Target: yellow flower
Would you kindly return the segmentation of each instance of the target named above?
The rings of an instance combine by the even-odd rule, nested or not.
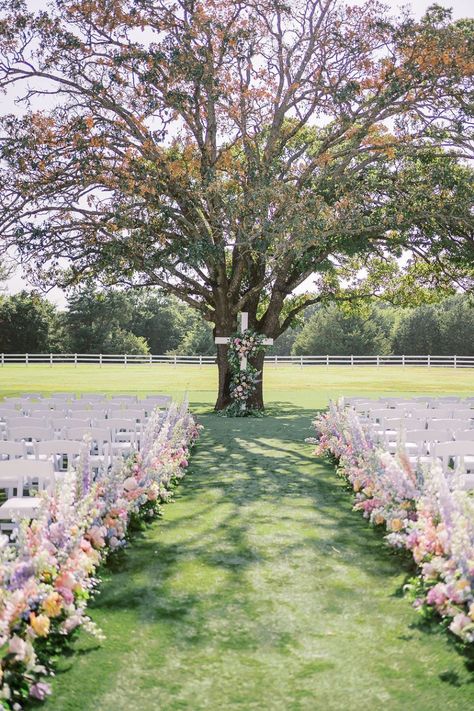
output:
[[[57,617],[61,613],[62,607],[62,600],[60,595],[56,592],[51,592],[48,596],[42,603],[42,608],[48,617]]]
[[[469,610],[469,616],[474,622],[474,603],[471,603]]]
[[[369,486],[363,489],[363,493],[369,498],[373,496],[373,488]]]
[[[375,524],[383,524],[385,520],[384,516],[381,514],[379,513],[375,515],[374,520]]]
[[[392,531],[397,532],[403,529],[403,523],[400,518],[395,518],[391,520],[390,526]]]
[[[34,613],[30,613],[30,623],[31,627],[36,634],[41,637],[45,637],[49,634],[50,626],[50,618],[43,614],[37,615]]]

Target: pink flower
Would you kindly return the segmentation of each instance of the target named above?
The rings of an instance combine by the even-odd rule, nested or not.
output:
[[[137,480],[133,477],[129,477],[124,481],[123,486],[124,490],[128,492],[135,490],[138,486]]]
[[[27,649],[25,641],[16,635],[11,638],[9,645],[9,653],[14,654],[17,661],[22,661],[25,657]]]
[[[72,574],[68,571],[64,571],[56,578],[55,583],[55,587],[58,589],[64,588],[68,590],[72,591],[76,585],[76,580]]]
[[[446,591],[446,587],[443,583],[439,583],[429,590],[427,596],[427,603],[434,606],[439,607],[443,606],[447,599]]]
[[[34,698],[42,701],[49,695],[51,694],[51,688],[49,684],[43,682],[39,682],[31,686],[30,691],[30,696]]]
[[[67,588],[63,587],[57,587],[57,591],[59,592],[63,599],[66,604],[71,604],[74,600],[74,596],[71,590]]]
[[[449,627],[452,632],[458,636],[463,636],[463,631],[468,627],[473,625],[470,617],[463,613],[458,613],[454,618]]]

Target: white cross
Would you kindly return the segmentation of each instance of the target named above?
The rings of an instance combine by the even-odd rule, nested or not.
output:
[[[240,328],[241,332],[247,331],[248,327],[248,312],[243,312],[240,314],[241,320],[241,324]],[[215,344],[228,344],[230,341],[230,337],[215,337]],[[245,356],[240,359],[240,371],[247,369],[247,359]],[[270,338],[266,338],[261,342],[265,345],[272,345],[274,340]]]

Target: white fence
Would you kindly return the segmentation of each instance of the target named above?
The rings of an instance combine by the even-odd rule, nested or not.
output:
[[[299,367],[312,366],[410,366],[464,368],[474,368],[474,356],[464,356],[448,355],[444,356],[422,355],[350,355],[346,356],[324,355],[309,356],[266,356],[265,362],[274,366],[291,364]],[[127,365],[142,365],[169,364],[175,366],[183,364],[203,366],[216,364],[216,356],[152,355],[110,354],[55,354],[14,354],[0,353],[0,365],[15,364],[22,364],[27,366],[31,364],[71,364],[76,366],[82,364],[96,364],[100,366],[108,364]]]

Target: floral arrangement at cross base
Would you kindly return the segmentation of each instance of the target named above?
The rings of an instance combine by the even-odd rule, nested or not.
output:
[[[101,639],[101,633],[86,613],[87,605],[99,582],[96,576],[97,569],[110,553],[120,549],[126,544],[130,521],[135,517],[149,517],[157,514],[160,502],[169,499],[171,484],[183,477],[188,464],[189,450],[198,436],[200,429],[184,406],[173,405],[166,412],[155,411],[150,418],[143,438],[141,451],[109,471],[104,471],[93,481],[87,457],[83,457],[77,469],[68,471],[52,495],[43,492],[40,516],[30,524],[24,521],[19,524],[14,540],[0,535],[0,708],[19,711],[29,699],[43,700],[52,692],[46,678],[54,671],[51,661],[81,627]]]
[[[338,404],[331,403],[329,410],[314,421],[317,438],[308,441],[316,444],[316,455],[329,455],[337,460],[339,474],[345,478],[356,493],[354,509],[360,511],[373,525],[382,525],[388,530],[387,541],[393,547],[410,551],[418,568],[416,575],[407,587],[416,608],[426,619],[436,617],[464,644],[474,643],[474,495],[458,486],[458,475],[455,471],[447,477],[438,463],[423,469],[412,467],[402,446],[395,456],[383,450],[360,422],[355,412],[346,408],[342,402]]]
[[[260,381],[261,372],[247,362],[246,368],[241,370],[241,362],[243,358],[250,359],[266,349],[263,343],[265,337],[248,329],[229,338],[228,359],[231,372],[230,395],[232,402],[224,411],[227,416],[236,417],[257,416],[261,413],[249,405]]]

